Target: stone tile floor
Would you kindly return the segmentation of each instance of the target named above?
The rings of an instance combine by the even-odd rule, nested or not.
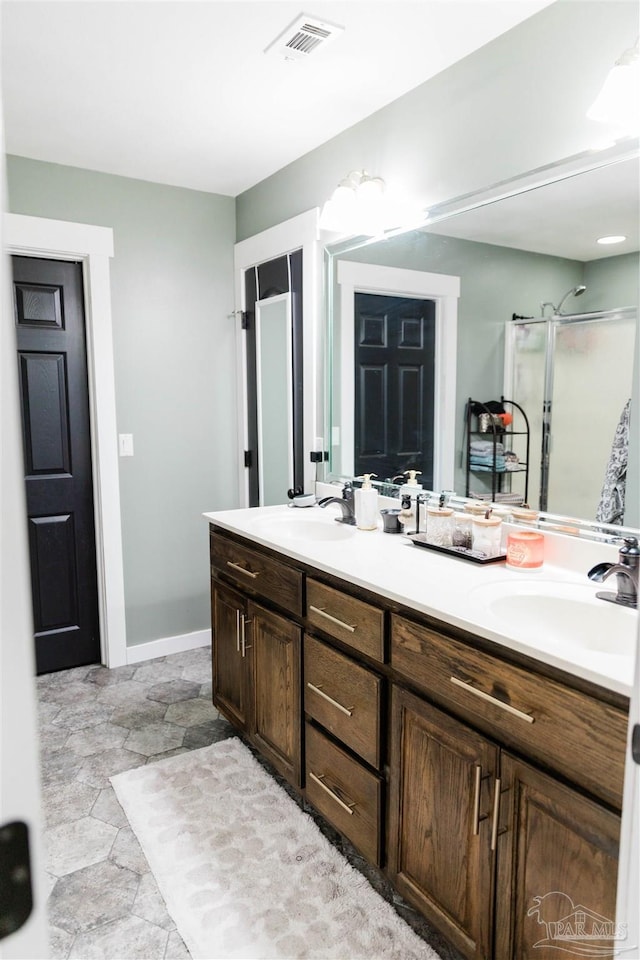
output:
[[[110,785],[109,776],[239,734],[212,706],[210,648],[206,647],[110,670],[101,666],[87,666],[41,676],[36,680],[39,709],[45,860],[49,889],[48,909],[51,958],[62,960],[189,960],[190,956],[170,917],[145,858]],[[314,819],[325,835],[445,960],[459,960],[459,955],[424,921],[356,851],[276,774],[276,779]]]

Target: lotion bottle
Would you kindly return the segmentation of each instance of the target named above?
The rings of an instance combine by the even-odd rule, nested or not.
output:
[[[355,490],[355,511],[357,528],[361,530],[373,530],[377,529],[377,519],[378,497],[377,491],[373,487],[371,483],[371,477],[375,477],[375,474],[364,474],[362,487]]]
[[[417,497],[422,491],[422,487],[416,479],[416,476],[421,473],[421,471],[413,470],[408,470],[403,472],[408,478],[406,483],[401,486],[399,491],[400,497],[409,495],[414,502]]]

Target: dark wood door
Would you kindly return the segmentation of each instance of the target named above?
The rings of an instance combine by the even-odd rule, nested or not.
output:
[[[281,773],[294,785],[300,786],[301,746],[301,629],[290,621],[253,603],[249,603],[248,614],[250,624],[253,665],[253,737],[261,750]]]
[[[249,666],[246,651],[246,602],[241,595],[212,581],[212,671],[213,703],[228,720],[241,730],[247,731],[249,723],[248,712]]]
[[[37,672],[43,673],[100,661],[100,654],[88,383],[81,264],[35,258],[13,257],[13,284],[18,357]]]
[[[388,853],[390,877],[396,888],[445,934],[462,954],[470,958],[487,958],[491,957],[494,861],[490,847],[492,797],[498,760],[498,749],[471,729],[403,689],[394,686],[392,692],[389,847]]]
[[[496,957],[506,960],[534,957],[538,960],[556,960],[560,956],[595,956],[610,958],[618,953],[625,955],[626,940],[615,941],[616,893],[620,820],[617,815],[525,763],[503,753],[501,761],[502,805],[498,843],[496,914]]]
[[[421,470],[420,483],[428,489],[433,487],[435,333],[435,301],[361,293],[355,293],[355,476],[373,472],[381,479],[390,478],[409,469]]]

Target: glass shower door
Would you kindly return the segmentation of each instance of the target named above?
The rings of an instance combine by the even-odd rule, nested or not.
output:
[[[604,317],[560,319],[552,319],[552,341],[550,383],[550,423],[547,501],[543,508],[552,513],[595,519],[615,430],[631,390],[636,329],[636,317],[623,312]]]
[[[512,337],[512,386],[505,391],[506,396],[515,400],[525,411],[529,420],[530,436],[529,454],[530,458],[528,501],[531,506],[537,507],[540,501],[543,436],[543,423],[545,380],[545,369],[547,349],[548,324],[543,320],[534,320],[530,322],[519,322],[510,328],[509,333]],[[524,438],[512,437],[513,452],[517,454],[521,460],[525,460]]]

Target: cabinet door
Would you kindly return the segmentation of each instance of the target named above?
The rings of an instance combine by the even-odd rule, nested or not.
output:
[[[248,702],[249,662],[245,647],[243,631],[246,631],[246,603],[241,595],[212,581],[212,635],[213,703],[228,720],[243,731],[247,731],[249,720],[247,712]]]
[[[300,786],[301,730],[301,687],[300,680],[301,666],[301,628],[285,618],[253,603],[249,603],[248,612],[253,673],[253,738],[257,746],[280,772],[294,785]]]
[[[556,960],[561,955],[612,957],[614,947],[623,952],[626,945],[625,939],[612,943],[615,930],[619,827],[619,817],[570,788],[509,755],[503,754],[501,760],[501,810],[498,840],[496,915],[496,956],[507,960],[534,957],[538,960]]]
[[[392,693],[392,721],[390,755],[389,872],[398,890],[441,930],[464,955],[472,959],[491,956],[493,880],[493,862],[490,847],[492,803],[498,757],[497,749],[474,731],[401,688],[394,686]]]

